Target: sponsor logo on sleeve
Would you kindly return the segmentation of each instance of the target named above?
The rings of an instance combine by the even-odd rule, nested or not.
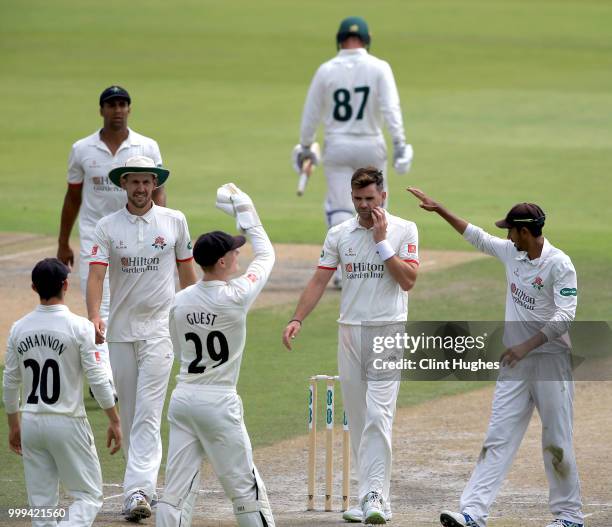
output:
[[[417,249],[417,248],[416,244],[408,244],[407,247],[407,252],[410,253],[416,253]]]
[[[98,252],[99,247],[98,245],[94,245],[91,250],[91,256],[96,256]]]
[[[190,250],[192,249],[192,243],[190,240],[187,245],[187,249]]]
[[[560,291],[561,296],[569,297],[570,296],[577,296],[577,289],[575,288],[562,288]]]
[[[255,274],[251,273],[250,273],[248,274],[247,275],[247,279],[253,283],[255,283],[258,279],[258,278]]]
[[[324,250],[322,250],[320,256],[320,258],[323,258],[325,254]]]

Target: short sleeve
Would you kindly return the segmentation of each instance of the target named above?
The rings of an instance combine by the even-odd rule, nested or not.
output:
[[[99,220],[96,226],[94,234],[94,239],[90,254],[90,265],[101,265],[108,266],[110,259],[110,246],[108,237],[105,231],[103,220]]]
[[[68,164],[67,180],[69,185],[82,185],[84,180],[84,171],[80,160],[77,152],[76,143],[72,147],[69,157]]]
[[[415,224],[410,223],[404,234],[402,237],[400,247],[398,253],[398,257],[403,261],[419,264],[418,235],[418,230]]]
[[[336,229],[331,229],[327,234],[321,253],[319,261],[318,268],[322,269],[335,270],[339,263],[338,241],[339,233]]]
[[[179,222],[178,223],[178,230],[175,247],[175,253],[177,262],[184,262],[193,259],[192,250],[192,244],[187,222],[185,216],[181,213]]]

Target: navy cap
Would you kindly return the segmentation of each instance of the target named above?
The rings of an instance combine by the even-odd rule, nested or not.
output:
[[[505,228],[520,227],[530,223],[534,223],[543,227],[546,217],[544,212],[537,204],[531,203],[519,203],[512,207],[504,219],[495,222],[496,227]]]
[[[33,269],[31,275],[32,283],[41,297],[47,299],[58,294],[61,289],[62,285],[67,278],[70,271],[68,267],[57,258],[45,258],[37,263]]]
[[[120,86],[114,85],[107,88],[102,92],[100,96],[99,101],[100,106],[103,106],[103,103],[114,98],[121,98],[127,100],[128,104],[131,104],[131,98],[128,92]]]
[[[246,243],[246,238],[243,236],[233,236],[222,231],[215,231],[199,235],[193,249],[193,256],[197,264],[203,267],[208,267],[213,265],[228,252],[238,248]]]

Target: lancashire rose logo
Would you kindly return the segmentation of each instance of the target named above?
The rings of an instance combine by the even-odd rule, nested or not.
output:
[[[154,241],[153,245],[152,246],[157,249],[163,250],[166,245],[164,237],[160,236],[157,236]]]
[[[348,273],[352,273],[353,271],[353,265],[352,263],[348,263],[346,266],[346,272]]]
[[[94,245],[92,248],[91,252],[91,256],[96,256],[98,251],[99,247],[98,245]]]
[[[540,290],[544,287],[544,284],[542,278],[538,276],[531,284],[535,289]]]

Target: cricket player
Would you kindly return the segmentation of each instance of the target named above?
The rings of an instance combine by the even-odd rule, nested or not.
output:
[[[109,418],[107,444],[112,455],[120,449],[122,436],[119,415],[116,409],[112,389],[105,371],[99,362],[93,325],[86,318],[72,314],[63,301],[68,285],[69,268],[56,258],[48,258],[38,262],[32,272],[32,288],[39,296],[41,305],[13,325],[8,340],[3,382],[3,401],[8,417],[10,449],[23,457],[26,485],[30,507],[44,508],[57,506],[59,497],[59,482],[73,500],[66,514],[65,526],[91,526],[103,503],[102,475],[94,441],[83,403],[83,374],[85,374],[96,399]],[[34,527],[56,527],[57,518],[42,518],[42,513],[39,518],[33,518]],[[23,396],[19,407],[21,387]]]
[[[338,368],[345,410],[349,422],[352,451],[358,479],[358,494],[360,507],[347,510],[343,516],[346,521],[363,521],[367,523],[384,523],[391,518],[391,509],[389,500],[392,452],[392,427],[399,385],[398,380],[362,381],[361,325],[367,324],[371,332],[372,326],[407,321],[408,293],[416,282],[418,266],[418,232],[414,223],[391,215],[382,208],[386,197],[382,172],[374,167],[357,169],[351,179],[352,199],[357,216],[329,229],[317,269],[301,296],[292,319],[284,329],[283,343],[289,350],[300,331],[304,320],[317,304],[336,269],[341,269],[343,282],[340,310],[338,338]]]
[[[542,445],[545,470],[549,485],[549,507],[555,519],[548,527],[583,527],[583,518],[579,480],[573,446],[573,401],[574,391],[569,352],[568,328],[575,315],[577,303],[577,281],[575,269],[569,257],[551,244],[541,233],[546,219],[543,210],[534,203],[520,203],[511,208],[504,219],[496,222],[496,226],[508,230],[506,239],[496,237],[460,218],[418,189],[408,188],[421,201],[420,208],[437,213],[471,244],[479,250],[499,259],[505,266],[507,283],[504,343],[507,349],[502,356],[502,366],[496,387],[491,418],[480,458],[460,499],[460,512],[443,511],[439,520],[444,527],[485,527],[489,510],[517,452],[535,407],[538,411],[542,422]]]
[[[153,159],[137,155],[127,160],[125,166],[113,169],[108,178],[127,192],[127,206],[101,219],[97,224],[89,261],[90,268],[87,287],[88,317],[95,325],[98,342],[105,340],[109,343],[110,359],[120,403],[120,410],[127,462],[124,480],[124,512],[126,519],[136,521],[151,515],[150,501],[157,500],[156,483],[162,455],[160,432],[161,416],[173,358],[168,322],[168,313],[175,294],[174,272],[177,267],[181,289],[197,281],[192,259],[191,242],[186,220],[182,212],[155,205],[152,199],[154,189],[164,184],[170,171],[158,167]],[[107,266],[110,274],[110,310],[107,333],[100,309]]]
[[[74,254],[69,242],[70,235],[77,216],[79,216],[80,258],[79,270],[82,293],[85,297],[89,267],[88,262],[93,244],[95,227],[99,219],[124,207],[126,203],[126,192],[109,181],[108,174],[111,169],[124,165],[126,160],[137,155],[142,155],[152,158],[157,166],[162,166],[162,160],[158,145],[155,140],[136,133],[128,127],[128,118],[131,111],[131,97],[124,88],[115,85],[107,88],[100,94],[99,100],[100,114],[103,119],[103,128],[73,144],[68,163],[68,185],[62,209],[57,257],[71,267],[74,263]],[[108,280],[106,279],[100,313],[104,321],[108,323],[109,297]],[[112,372],[109,364],[107,344],[103,343],[99,345],[100,357],[112,382]],[[166,199],[164,188],[160,187],[154,191],[153,199],[156,204],[165,206]]]
[[[236,389],[246,338],[246,322],[247,312],[267,281],[274,263],[274,250],[249,196],[230,183],[218,188],[217,207],[236,218],[238,227],[251,239],[255,256],[243,275],[233,279],[238,269],[238,250],[246,241],[245,236],[232,236],[219,230],[200,235],[194,247],[194,258],[205,274],[202,281],[178,293],[170,312],[170,328],[174,350],[181,366],[169,407],[170,436],[164,493],[158,505],[156,520],[157,527],[189,527],[199,485],[200,469],[203,458],[208,458],[228,497],[232,502],[239,527],[271,527],[275,525],[264,484],[253,462],[251,444],[243,419],[242,403]]]
[[[328,227],[335,226],[352,217],[354,212],[350,197],[350,178],[358,167],[373,166],[386,174],[387,149],[381,127],[383,118],[393,141],[393,165],[398,174],[405,174],[410,170],[413,154],[412,145],[406,144],[398,91],[390,65],[368,53],[371,39],[367,22],[359,17],[348,17],[341,22],[336,37],[338,54],[318,68],[310,85],[303,111],[299,144],[293,150],[293,167],[299,175],[304,160],[311,159],[314,165],[319,163],[315,150],[310,148],[314,143],[317,129],[322,120],[325,128],[325,145],[322,159],[328,188],[324,206]],[[334,278],[334,286],[339,287],[341,283],[339,271]]]

